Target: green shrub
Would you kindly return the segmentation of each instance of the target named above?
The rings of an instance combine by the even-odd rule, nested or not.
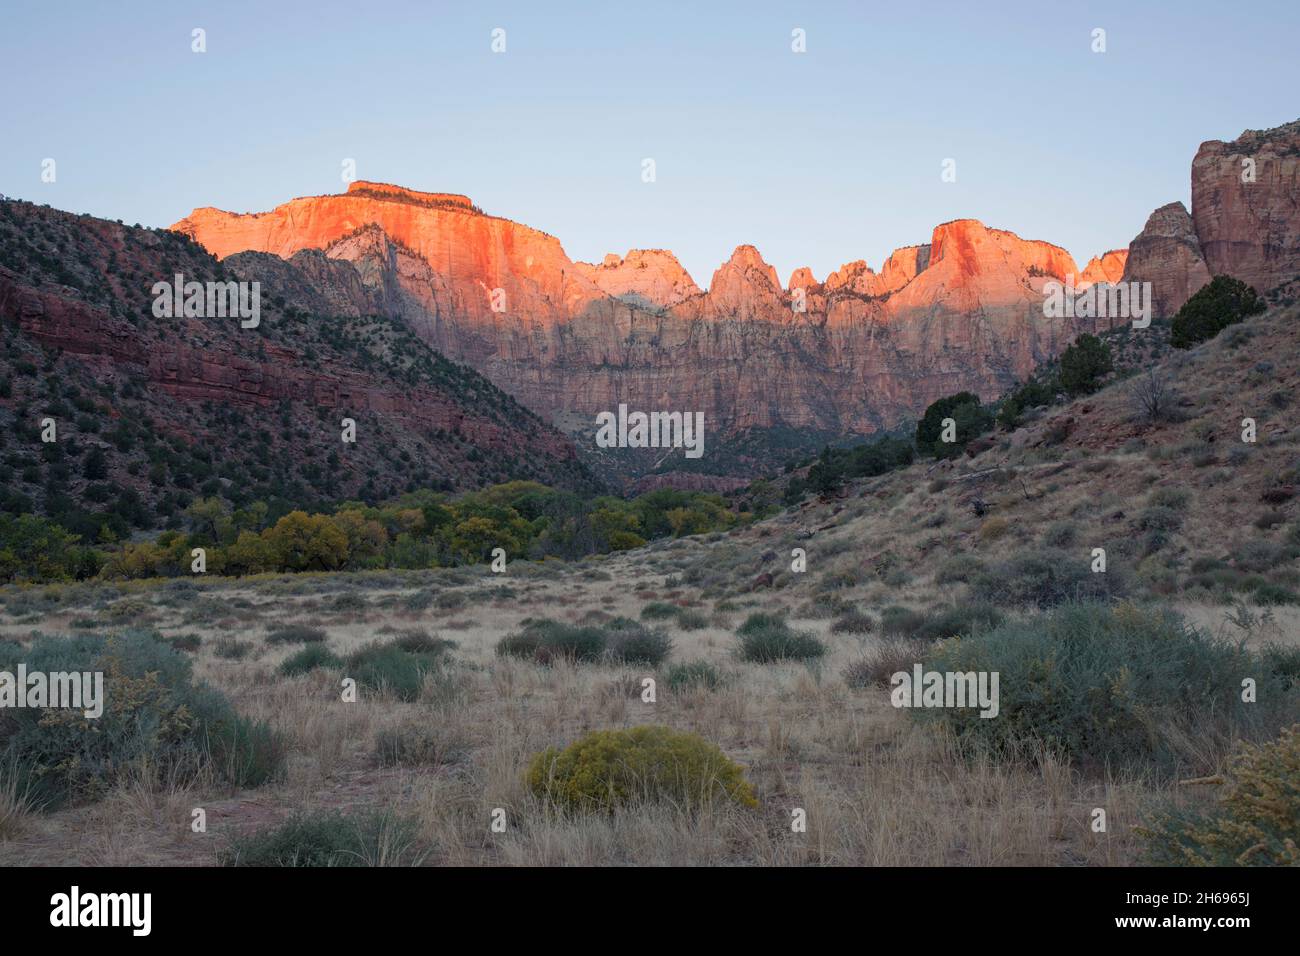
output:
[[[605,626],[609,634],[607,641],[607,655],[614,662],[628,664],[641,664],[656,666],[664,662],[671,653],[673,642],[667,634],[658,629],[650,628],[626,618],[615,618]]]
[[[975,709],[929,709],[916,711],[919,717],[947,723],[958,736],[1002,754],[1049,751],[1091,767],[1198,768],[1208,751],[1240,737],[1253,738],[1272,734],[1297,710],[1297,699],[1259,658],[1240,647],[1187,625],[1172,613],[1141,610],[1127,603],[1111,607],[1089,604],[1065,606],[1023,622],[1010,622],[992,630],[945,642],[926,660],[927,671],[999,673],[1000,710],[996,718],[981,718]],[[1240,697],[1244,678],[1256,679],[1258,702],[1244,703]]]
[[[1287,646],[1276,644],[1268,644],[1261,649],[1261,654],[1271,673],[1281,678],[1287,687],[1300,685],[1300,645]]]
[[[697,609],[682,609],[677,616],[675,623],[678,629],[684,631],[693,631],[705,629],[709,626],[709,617]]]
[[[1264,581],[1254,588],[1253,596],[1256,603],[1265,606],[1295,605],[1300,604],[1300,595],[1294,590],[1279,584]]]
[[[302,643],[303,644],[324,642],[328,636],[325,631],[317,627],[299,624],[278,625],[268,631],[265,639],[268,644]]]
[[[527,771],[527,783],[533,794],[566,810],[578,812],[611,812],[624,804],[667,801],[684,810],[693,810],[725,799],[750,808],[758,805],[751,785],[744,779],[742,767],[727,758],[718,747],[695,734],[660,726],[639,726],[635,728],[592,732],[561,751],[552,747],[535,757]]]
[[[947,558],[940,566],[935,576],[935,582],[939,584],[958,583],[964,583],[968,582],[985,569],[984,563],[974,555],[960,554]]]
[[[1244,745],[1227,771],[1227,788],[1217,807],[1207,812],[1182,810],[1157,814],[1150,825],[1135,829],[1145,842],[1148,860],[1158,865],[1203,866],[1300,866],[1300,725],[1282,730],[1278,740],[1262,745]]]
[[[780,615],[763,612],[755,612],[750,614],[738,629],[737,633],[742,636],[746,636],[758,633],[772,627],[785,624],[785,618]]]
[[[1078,528],[1073,522],[1065,521],[1058,521],[1048,526],[1043,536],[1044,545],[1055,548],[1064,548],[1074,544],[1078,536]]]
[[[876,628],[876,622],[871,616],[859,611],[852,611],[836,619],[830,626],[831,633],[865,634],[871,633]]]
[[[790,660],[806,660],[820,657],[825,653],[826,647],[811,633],[793,631],[784,618],[760,612],[750,615],[738,630],[737,634],[740,640],[739,654],[742,660],[757,663],[769,663]]]
[[[881,613],[881,630],[883,635],[887,637],[912,637],[925,625],[927,618],[923,613],[899,605],[892,605],[883,609]]]
[[[969,392],[961,392],[938,400],[928,406],[916,427],[915,441],[918,451],[939,458],[954,458],[959,456],[969,442],[993,427],[993,415],[990,409],[982,407],[978,396]],[[947,418],[953,418],[955,436],[952,442],[943,442],[943,421]]]
[[[717,689],[722,684],[722,678],[717,669],[707,661],[698,660],[690,662],[674,664],[669,667],[665,678],[670,689],[675,692],[681,692],[692,688]]]
[[[223,659],[236,660],[242,660],[250,653],[253,647],[251,643],[228,637],[221,637],[213,645],[213,655]]]
[[[1246,317],[1263,312],[1266,306],[1255,290],[1240,280],[1227,276],[1221,275],[1215,277],[1187,300],[1172,319],[1171,344],[1174,348],[1185,349],[1212,338],[1228,326],[1243,321]]]
[[[278,737],[264,724],[239,717],[223,695],[205,684],[193,682],[190,661],[149,632],[127,631],[111,636],[40,637],[11,664],[25,663],[29,672],[102,672],[104,688],[103,714],[88,719],[80,709],[14,708],[0,724],[0,766],[12,764],[35,805],[51,808],[98,799],[122,780],[146,778],[156,784],[185,784],[208,767],[236,787],[259,785],[277,776],[283,765],[283,749]]]
[[[225,866],[292,867],[397,866],[417,864],[421,858],[417,842],[418,826],[414,820],[386,812],[375,812],[349,817],[335,811],[323,811],[295,817],[282,824],[235,839],[220,859]]]
[[[419,698],[423,685],[424,675],[438,665],[425,656],[410,653],[393,644],[373,643],[352,653],[345,661],[345,675],[356,680],[358,685],[380,694],[387,694],[405,701],[413,701]]]
[[[682,609],[672,603],[656,601],[649,603],[642,607],[640,617],[647,620],[661,620],[677,616]]]
[[[344,662],[336,656],[323,644],[316,644],[304,647],[283,661],[278,669],[283,676],[296,676],[304,674],[319,668],[340,668]]]
[[[999,626],[1004,621],[1004,615],[993,605],[982,602],[973,602],[968,604],[956,605],[942,609],[927,616],[911,635],[920,640],[929,641],[956,636],[964,636]]]
[[[337,596],[330,602],[330,609],[334,611],[347,612],[364,611],[368,606],[368,600],[361,595],[344,593]]]
[[[258,787],[278,779],[284,770],[287,753],[285,741],[267,723],[232,714],[226,720],[215,722],[209,729],[206,741],[213,765],[222,778],[235,789]]]
[[[412,629],[400,633],[393,641],[393,645],[408,653],[428,655],[434,657],[438,657],[448,653],[457,647],[456,641],[448,639],[435,637],[422,630]]]
[[[515,656],[545,665],[559,659],[566,659],[576,663],[600,661],[606,651],[607,639],[604,630],[595,626],[575,626],[545,619],[530,619],[525,621],[522,630],[507,635],[498,642],[496,653],[500,656]]]
[[[462,591],[452,590],[442,592],[436,597],[434,602],[436,607],[441,610],[458,610],[464,607],[468,601],[468,596]]]
[[[1127,579],[1113,563],[1106,572],[1093,573],[1089,553],[1070,554],[1056,549],[1044,549],[1037,551],[1025,551],[977,576],[971,586],[972,594],[983,603],[1000,607],[1013,606],[1049,607],[1071,601],[1101,600],[1125,594],[1127,587]]]
[[[1114,369],[1109,347],[1093,334],[1083,333],[1061,355],[1059,361],[1060,368],[1059,379],[1062,388],[1072,396],[1094,393],[1100,386],[1102,379]]]

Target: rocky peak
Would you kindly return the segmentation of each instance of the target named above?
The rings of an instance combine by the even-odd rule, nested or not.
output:
[[[1117,284],[1122,278],[1129,251],[1124,250],[1111,250],[1090,259],[1083,271],[1076,279],[1076,287],[1083,288],[1096,283]]]
[[[843,291],[869,296],[881,294],[881,277],[872,271],[864,260],[856,260],[843,265],[828,276],[824,284],[825,291],[829,294]]]
[[[671,251],[661,249],[632,249],[625,258],[613,253],[607,254],[599,265],[577,262],[574,267],[589,279],[606,294],[635,304],[657,308],[671,307],[693,296],[700,295],[701,291]]]
[[[929,266],[931,259],[931,246],[927,244],[908,246],[894,250],[883,265],[880,275],[880,292],[885,293],[896,291],[909,283]]]
[[[1154,314],[1160,317],[1171,317],[1190,296],[1211,278],[1203,255],[1192,219],[1182,202],[1174,202],[1156,209],[1149,217],[1142,231],[1130,244],[1122,278],[1124,282],[1150,282],[1152,286],[1152,302]]]
[[[794,270],[791,275],[786,288],[790,291],[797,289],[801,289],[808,291],[821,285],[817,280],[809,267],[801,267]]]
[[[735,249],[730,259],[715,271],[708,292],[706,311],[710,316],[743,320],[772,320],[784,313],[784,293],[774,268],[763,260],[758,250],[753,245],[741,245]]]

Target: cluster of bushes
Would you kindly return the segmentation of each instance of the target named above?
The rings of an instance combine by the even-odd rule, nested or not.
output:
[[[1240,280],[1227,276],[1221,275],[1215,277],[1190,297],[1179,310],[1172,322],[1171,341],[1172,347],[1186,349],[1212,338],[1228,326],[1242,322],[1245,318],[1265,311],[1266,304],[1253,288]]]
[[[1058,390],[1054,379],[1045,381],[1031,380],[1012,389],[1002,401],[997,413],[996,420],[999,426],[1008,431],[1012,431],[1022,423],[1026,410],[1050,405],[1055,399]]]
[[[568,559],[643,546],[650,539],[725,530],[750,516],[733,513],[720,495],[660,489],[630,500],[606,496],[589,498],[532,482],[515,481],[455,498],[432,492],[412,493],[379,508],[349,501],[330,514],[292,511],[270,522],[265,504],[230,511],[220,498],[197,499],[185,510],[187,529],[166,530],[153,540],[126,542],[106,553],[77,545],[77,539],[45,519],[29,515],[14,519],[0,514],[0,581],[81,578],[97,575],[131,578],[189,575],[193,570],[195,548],[204,548],[204,571],[213,574],[242,575],[262,573],[454,566],[489,561],[495,548],[503,548],[509,560],[554,556]]]
[[[846,448],[825,447],[809,471],[807,481],[796,486],[794,492],[787,491],[787,497],[801,494],[804,486],[821,495],[832,494],[850,479],[880,475],[913,463],[915,452],[910,442],[887,436],[870,442]]]
[[[391,696],[402,701],[415,701],[421,696],[427,675],[431,674],[450,681],[450,651],[456,647],[455,641],[438,638],[417,630],[407,632],[392,640],[371,642],[341,659],[324,644],[325,634],[317,628],[294,627],[274,630],[267,636],[268,643],[304,643],[303,647],[282,662],[279,669],[284,676],[298,676],[319,669],[337,669],[356,681],[358,686],[374,694]]]
[[[0,669],[12,673],[23,663],[29,672],[103,673],[103,714],[89,719],[82,709],[13,708],[0,723],[0,766],[17,777],[18,787],[35,805],[49,808],[97,800],[120,783],[145,780],[153,784],[183,785],[207,772],[237,788],[261,785],[277,777],[284,766],[284,744],[266,724],[240,717],[222,693],[193,679],[190,661],[152,632],[129,630],[110,636],[37,637],[28,649],[12,642],[0,646]]]
[[[972,393],[963,391],[940,399],[928,406],[916,427],[915,441],[918,452],[937,458],[954,458],[960,455],[968,443],[992,428],[994,414],[981,404],[979,397]],[[945,436],[944,423],[945,419],[952,419],[953,424],[950,434]],[[945,437],[953,439],[945,442]]]
[[[1114,369],[1110,346],[1095,335],[1084,333],[1066,348],[1052,368],[1010,390],[992,407],[983,406],[978,396],[966,391],[942,398],[931,404],[917,423],[915,441],[918,452],[937,458],[954,458],[959,456],[971,441],[992,430],[995,423],[1008,431],[1020,426],[1027,410],[1052,404],[1060,392],[1072,397],[1094,393]],[[952,419],[951,441],[944,441],[944,419]]]
[[[418,864],[424,858],[418,839],[418,825],[413,819],[388,812],[375,811],[352,816],[336,811],[319,811],[296,816],[281,824],[233,839],[221,856],[222,866],[280,867],[409,866]]]
[[[744,778],[743,769],[714,745],[695,734],[660,726],[639,726],[634,728],[592,732],[562,750],[550,748],[535,757],[527,770],[527,784],[536,797],[570,812],[610,812],[629,804],[667,802],[686,812],[726,801],[746,807],[758,806],[752,785]]]
[[[655,601],[649,603],[642,608],[640,615],[643,620],[672,620],[678,629],[685,631],[701,630],[709,625],[709,619],[705,614],[698,610],[660,601]]]
[[[79,538],[48,519],[28,514],[15,517],[0,512],[0,583],[21,581],[82,580],[99,574],[105,559],[101,552],[79,544]]]
[[[1000,699],[997,719],[980,718],[976,709],[939,708],[917,711],[918,718],[946,723],[959,738],[1000,755],[1037,757],[1047,752],[1092,768],[1157,768],[1165,772],[1204,770],[1216,751],[1239,739],[1264,739],[1295,718],[1300,699],[1267,661],[1242,647],[1190,626],[1170,612],[1141,609],[1133,605],[1074,604],[939,644],[924,660],[928,671],[1000,674]],[[1247,678],[1254,682],[1255,700],[1242,700]]]
[[[819,658],[826,653],[825,645],[812,633],[793,630],[784,617],[763,612],[750,614],[737,631],[740,659],[755,663],[770,663],[786,661],[804,661]]]
[[[496,649],[497,655],[516,657],[542,664],[550,664],[558,660],[567,660],[574,663],[594,663],[601,662],[658,666],[668,658],[672,650],[673,640],[662,631],[623,617],[616,617],[599,624],[573,625],[546,619],[527,619],[519,631],[508,634],[499,641]]]
[[[1119,568],[1113,567],[1103,573],[1095,573],[1087,556],[1050,548],[1019,552],[1006,561],[972,572],[969,580],[971,595],[985,606],[1049,608],[1066,602],[1101,601],[1123,596],[1128,590],[1128,578]]]

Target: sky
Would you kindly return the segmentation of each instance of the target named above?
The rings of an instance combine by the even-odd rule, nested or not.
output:
[[[121,3],[0,0],[0,194],[148,226],[168,226],[199,206],[260,212],[295,197],[344,191],[343,161],[355,159],[356,177],[426,190],[466,194],[484,210],[556,235],[571,258],[589,261],[633,248],[670,248],[702,287],[737,245],[754,244],[785,282],[796,267],[809,266],[819,280],[844,263],[863,258],[876,270],[895,247],[926,242],[936,224],[964,217],[1066,247],[1078,261],[1129,243],[1160,204],[1190,200],[1189,169],[1197,145],[1300,118],[1300,2],[1101,2],[750,2],[564,3],[125,0]],[[192,52],[194,29],[205,30],[206,53]],[[55,182],[41,181],[45,159],[55,159]],[[504,30],[505,52],[493,52],[493,30]],[[803,30],[806,52],[794,53],[794,30]],[[1096,29],[1105,30],[1105,52],[1094,52]],[[654,160],[654,182],[643,181],[646,159]]]

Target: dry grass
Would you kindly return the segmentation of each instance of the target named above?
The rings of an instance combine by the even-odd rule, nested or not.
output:
[[[94,864],[210,863],[231,836],[270,825],[300,810],[389,808],[416,818],[427,865],[718,864],[973,865],[1131,862],[1136,848],[1127,829],[1153,791],[1138,781],[1086,782],[1061,766],[1003,765],[960,757],[949,744],[889,705],[887,687],[852,688],[840,674],[863,654],[886,655],[892,644],[876,636],[832,633],[829,620],[799,620],[830,647],[821,664],[749,665],[736,660],[734,635],[716,626],[678,633],[673,660],[708,660],[725,676],[721,686],[673,693],[658,672],[633,666],[536,665],[493,655],[494,643],[538,606],[564,608],[562,616],[576,621],[595,608],[635,618],[642,603],[623,582],[648,575],[629,556],[609,562],[612,581],[587,580],[568,571],[539,584],[529,599],[473,607],[478,624],[457,634],[453,686],[427,684],[420,700],[408,703],[382,698],[342,701],[339,671],[319,670],[291,679],[275,672],[292,648],[269,648],[260,658],[222,659],[211,652],[221,628],[198,627],[204,641],[195,655],[196,673],[226,692],[245,715],[268,721],[288,739],[290,758],[285,780],[265,789],[234,794],[208,783],[185,792],[125,784],[99,805],[58,811],[23,829],[28,839],[0,844],[0,862]],[[566,817],[537,802],[524,786],[524,771],[535,753],[595,729],[656,722],[699,733],[743,764],[761,799],[757,812],[720,807],[692,815],[659,805],[634,806],[611,816]],[[330,650],[343,655],[385,633],[438,628],[434,612],[405,612],[399,599],[428,584],[422,577],[390,592],[397,600],[326,625]],[[259,606],[259,614],[312,620],[293,606],[309,597],[284,594]],[[164,633],[186,615],[184,603],[156,609]],[[1111,824],[1106,835],[1089,832],[1092,807],[1106,806]],[[0,821],[29,819],[21,810],[0,789]],[[803,597],[794,588],[759,603],[788,609]],[[207,813],[208,833],[191,832],[191,812],[201,806]],[[641,701],[644,677],[658,678],[656,702]],[[384,759],[380,741],[401,741],[402,758]],[[223,587],[228,596],[255,597],[256,584]],[[806,811],[806,833],[791,830],[794,810]],[[489,829],[495,809],[505,810],[505,832]],[[267,623],[256,618],[246,624],[250,634]]]

